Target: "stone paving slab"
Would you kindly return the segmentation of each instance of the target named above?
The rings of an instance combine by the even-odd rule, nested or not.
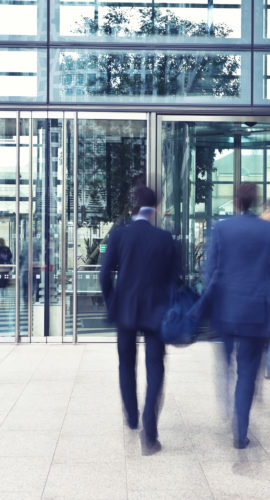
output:
[[[235,450],[232,446],[230,408],[225,402],[223,390],[226,385],[219,355],[220,344],[201,342],[186,348],[168,348],[166,359],[166,377],[162,411],[159,423],[159,436],[163,447],[161,452],[152,456],[142,456],[139,431],[131,431],[126,425],[118,389],[118,362],[116,345],[112,343],[71,345],[49,344],[16,345],[0,344],[0,500],[206,500],[270,499],[270,381],[261,377],[256,400],[251,413],[250,446],[244,450]],[[142,410],[145,390],[144,344],[138,346],[138,399]]]

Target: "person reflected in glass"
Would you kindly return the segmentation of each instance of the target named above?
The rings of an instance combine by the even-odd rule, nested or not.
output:
[[[233,422],[234,446],[239,449],[244,448],[249,444],[248,436],[249,416],[255,390],[255,385],[265,344],[269,334],[270,292],[269,284],[270,280],[270,234],[268,223],[252,213],[252,209],[257,205],[257,187],[255,183],[249,182],[242,182],[238,188],[235,203],[240,214],[216,223],[213,229],[208,254],[206,277],[208,283],[201,302],[202,307],[203,301],[211,321],[211,325],[223,340],[225,360],[229,369],[232,359],[233,350],[236,349],[237,370],[237,379],[235,393],[234,417]]]
[[[33,240],[33,300],[38,303],[39,297],[39,281],[38,277],[40,274],[41,266],[40,262],[41,252],[41,241],[39,237],[34,237]],[[27,240],[23,244],[20,255],[20,270],[21,280],[23,295],[23,300],[26,305],[28,302],[28,276],[29,272],[28,268],[29,250],[29,244]]]
[[[0,287],[1,295],[3,298],[5,294],[5,290],[8,285],[9,281],[9,273],[10,269],[7,265],[12,263],[12,253],[10,249],[6,244],[4,238],[0,238]]]
[[[169,232],[154,227],[151,223],[155,218],[155,210],[157,202],[156,194],[144,185],[135,189],[133,196],[133,213],[132,222],[126,226],[119,226],[110,233],[107,249],[102,265],[100,275],[101,286],[107,309],[109,320],[116,324],[118,333],[117,337],[119,361],[119,370],[120,388],[128,425],[132,429],[137,429],[139,415],[136,388],[136,338],[137,332],[143,332],[145,340],[145,347],[147,382],[146,398],[142,417],[143,429],[140,435],[143,454],[151,454],[160,450],[161,446],[158,440],[157,418],[164,375],[164,345],[159,336],[161,322],[169,301],[171,284],[177,279],[176,254],[172,237]],[[115,272],[117,272],[117,278],[115,282]]]

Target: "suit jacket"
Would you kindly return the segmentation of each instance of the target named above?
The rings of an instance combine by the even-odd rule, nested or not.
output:
[[[107,249],[102,265],[100,275],[101,286],[108,312],[108,320],[115,322],[118,327],[125,329],[148,330],[155,331],[159,330],[161,321],[169,302],[171,284],[177,276],[177,267],[175,247],[170,233],[152,226],[147,220],[137,220],[126,226],[122,226],[112,231],[109,237]],[[117,271],[117,279],[114,278],[114,271]]]
[[[201,302],[210,317],[212,325],[219,333],[262,337],[270,335],[270,231],[269,222],[260,219],[254,215],[247,213],[217,223],[214,228],[208,254],[208,259],[206,276],[207,286]]]

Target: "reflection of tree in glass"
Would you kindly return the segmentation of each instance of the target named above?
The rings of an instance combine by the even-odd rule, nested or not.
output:
[[[112,53],[76,53],[62,56],[61,68],[63,76],[63,93],[72,94],[72,90],[82,95],[127,95],[188,96],[239,96],[239,79],[240,57],[235,55],[209,53],[204,55],[185,53],[180,54],[175,51],[166,51],[149,54],[144,51],[136,52],[129,51],[125,53],[116,51]],[[132,37],[144,37],[166,35],[193,37],[201,37],[206,36],[226,38],[232,30],[224,24],[213,25],[209,27],[208,23],[195,23],[181,19],[168,9],[164,12],[161,8],[124,9],[108,7],[107,12],[99,25],[97,16],[93,19],[83,17],[80,25],[77,24],[76,33],[89,34]],[[87,80],[83,79],[78,92],[78,79],[66,77],[71,72],[79,73],[81,67],[87,74]],[[132,23],[132,12],[137,21]],[[72,70],[70,58],[74,62]]]
[[[78,145],[78,173],[77,177],[78,187],[78,228],[91,227],[91,238],[84,237],[85,250],[83,260],[87,264],[97,264],[100,243],[105,243],[107,234],[104,238],[104,224],[108,223],[119,224],[129,218],[130,196],[133,187],[139,179],[144,178],[146,165],[146,126],[144,121],[118,120],[81,120],[79,124]]]
[[[128,213],[130,191],[139,176],[144,175],[146,158],[146,138],[145,123],[131,121],[87,120],[84,127],[79,131],[78,181],[78,226],[87,225],[97,229],[100,222],[107,223],[125,217]]]

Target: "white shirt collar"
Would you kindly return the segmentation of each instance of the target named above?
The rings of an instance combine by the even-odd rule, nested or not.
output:
[[[147,207],[141,207],[137,215],[132,216],[132,219],[133,221],[142,220],[150,221],[150,219],[152,215],[155,211],[155,208],[153,207],[149,207],[145,206]]]

